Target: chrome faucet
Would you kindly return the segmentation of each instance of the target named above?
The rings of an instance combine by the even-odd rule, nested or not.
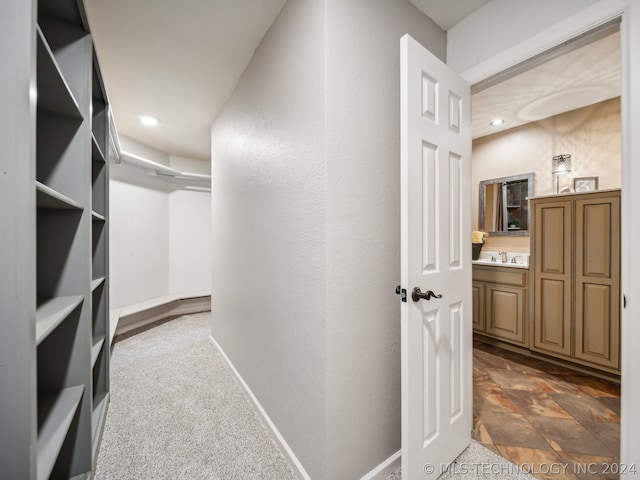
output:
[[[521,257],[518,255],[514,255],[511,260],[511,263],[516,264],[517,262],[517,258]]]
[[[502,263],[506,263],[508,262],[507,257],[507,253],[506,251],[498,252],[498,254],[502,256],[502,260],[501,258]]]

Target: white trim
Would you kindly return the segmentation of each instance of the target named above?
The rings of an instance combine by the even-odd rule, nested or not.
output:
[[[266,427],[270,430],[274,438],[292,467],[294,471],[301,480],[312,480],[290,447],[285,439],[279,431],[247,384],[232,363],[222,348],[211,335],[210,340],[229,366],[240,384],[253,403]]]
[[[554,25],[486,60],[459,73],[461,77],[471,85],[487,79],[516,65],[561,44],[566,41],[591,30],[621,15],[627,7],[629,0],[607,0],[606,3],[602,1]]]
[[[640,123],[640,104],[637,87],[640,75],[640,63],[638,59],[638,40],[640,36],[640,3],[636,0],[629,0],[629,6],[624,15],[621,26],[622,72],[622,180],[621,215],[622,233],[621,238],[622,246],[621,291],[628,301],[627,307],[621,310],[621,358],[622,364],[621,427],[620,438],[621,442],[620,461],[622,465],[633,465],[635,469],[633,474],[621,475],[626,478],[633,477],[640,477],[640,453],[637,446],[640,442],[640,414],[636,406],[640,403],[640,372],[637,367],[640,360],[640,352],[634,343],[640,338],[640,325],[637,321],[639,310],[634,301],[638,299],[640,280],[636,273],[640,267],[640,259],[636,245],[640,230],[635,209],[640,201],[640,194],[636,186],[640,178],[640,171],[635,160],[640,156],[640,141],[637,135],[637,130]]]
[[[368,473],[359,480],[384,480],[389,475],[399,468],[401,463],[401,450],[399,450]]]

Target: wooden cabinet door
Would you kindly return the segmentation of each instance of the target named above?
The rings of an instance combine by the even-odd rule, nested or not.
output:
[[[524,305],[525,290],[521,288],[487,284],[485,287],[486,291],[486,305],[485,328],[486,333],[505,340],[523,345],[525,344],[525,327],[524,316],[525,312]]]
[[[473,281],[472,284],[473,326],[474,331],[485,332],[485,311],[484,307],[485,287],[482,282]]]
[[[613,368],[619,368],[620,306],[620,200],[619,195],[577,200],[575,211],[576,231],[575,248],[575,358]]]
[[[534,289],[533,349],[539,351],[567,356],[571,355],[572,281],[572,200],[546,201],[532,203],[534,218],[534,270],[535,274]]]

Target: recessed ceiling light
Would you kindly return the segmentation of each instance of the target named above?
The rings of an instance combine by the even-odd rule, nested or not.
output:
[[[143,125],[151,127],[156,126],[159,124],[159,120],[156,118],[151,116],[145,115],[140,115],[139,118],[141,122]]]
[[[491,127],[492,126],[498,126],[503,124],[505,120],[498,118],[495,119],[490,122]]]

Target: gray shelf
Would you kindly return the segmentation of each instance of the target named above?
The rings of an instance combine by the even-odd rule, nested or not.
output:
[[[93,454],[93,458],[97,458],[97,454],[104,426],[106,411],[107,413],[107,407],[109,400],[109,392],[105,392],[98,395],[96,399],[94,399],[94,408],[92,416],[93,434],[92,450]]]
[[[62,194],[42,183],[43,182],[36,181],[37,203],[38,208],[56,209],[81,210],[83,209],[82,205],[74,200]]]
[[[105,156],[96,138],[94,133],[92,133],[92,160],[98,163],[105,163]]]
[[[92,219],[95,221],[100,221],[105,222],[106,220],[104,216],[94,211],[92,211]]]
[[[91,284],[91,288],[92,292],[96,290],[105,280],[105,277],[103,276],[92,280]]]
[[[77,102],[69,87],[43,34],[39,27],[37,27],[37,52],[38,70],[37,74],[38,80],[38,110],[45,112],[49,112],[68,117],[82,121],[83,117],[81,113]]]
[[[64,389],[57,394],[47,396],[39,400],[39,411],[49,411],[48,415],[38,432],[37,451],[37,457],[38,479],[45,480],[49,478],[57,459],[76,411],[80,403],[84,390],[84,385]]]
[[[102,422],[100,420],[104,414],[106,405],[108,401],[109,395],[106,391],[102,393],[98,394],[94,400],[94,408],[92,418],[92,423],[94,426],[98,425]]]
[[[70,478],[69,480],[89,480],[90,478],[90,474],[88,473],[84,473]]]
[[[81,304],[84,299],[84,296],[65,296],[51,299],[43,303],[37,308],[36,317],[36,345],[40,344],[45,338]]]
[[[91,357],[91,362],[92,368],[94,367],[97,359],[103,346],[105,341],[105,337],[103,336],[92,346]]]

